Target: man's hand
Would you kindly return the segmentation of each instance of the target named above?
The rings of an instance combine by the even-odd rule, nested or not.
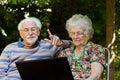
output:
[[[52,34],[48,28],[47,31],[49,35],[50,41],[49,39],[45,39],[46,41],[54,45],[59,46],[63,43],[62,42],[58,36]]]

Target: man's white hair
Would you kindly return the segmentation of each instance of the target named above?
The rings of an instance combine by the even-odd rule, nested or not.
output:
[[[28,17],[20,21],[20,23],[18,25],[18,30],[21,30],[22,26],[23,23],[28,21],[32,21],[35,22],[38,28],[41,29],[42,25],[40,21],[40,20],[35,17]]]

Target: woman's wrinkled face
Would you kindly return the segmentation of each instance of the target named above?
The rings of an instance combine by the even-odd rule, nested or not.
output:
[[[38,37],[40,34],[39,28],[37,27],[36,23],[31,21],[26,21],[28,22],[24,22],[22,25],[22,27],[20,31],[20,35],[23,40],[24,44],[28,46],[28,45],[32,45],[31,46],[35,44],[38,39]]]
[[[88,36],[85,34],[83,29],[82,29],[78,26],[75,26],[71,27],[71,28],[69,32],[69,36],[70,36],[72,40],[74,45],[77,46],[83,45],[89,40],[89,36]]]

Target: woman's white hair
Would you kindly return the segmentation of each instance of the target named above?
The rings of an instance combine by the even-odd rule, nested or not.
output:
[[[76,14],[74,15],[66,21],[66,29],[68,32],[69,34],[71,27],[79,26],[81,30],[82,29],[83,30],[85,35],[92,37],[92,36],[94,32],[94,30],[92,26],[92,22],[90,18],[87,16],[85,16],[80,14]]]
[[[28,21],[32,21],[35,22],[38,28],[41,29],[42,26],[40,20],[35,17],[28,17],[20,21],[20,23],[18,25],[18,30],[21,30],[22,26],[23,23]]]

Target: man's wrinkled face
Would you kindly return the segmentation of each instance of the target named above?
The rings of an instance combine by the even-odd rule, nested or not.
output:
[[[36,42],[37,41],[40,34],[39,28],[37,26],[35,22],[31,21],[26,21],[28,22],[24,22],[22,25],[22,27],[19,32],[20,32],[20,35],[23,40],[24,44],[27,46],[33,46]]]

